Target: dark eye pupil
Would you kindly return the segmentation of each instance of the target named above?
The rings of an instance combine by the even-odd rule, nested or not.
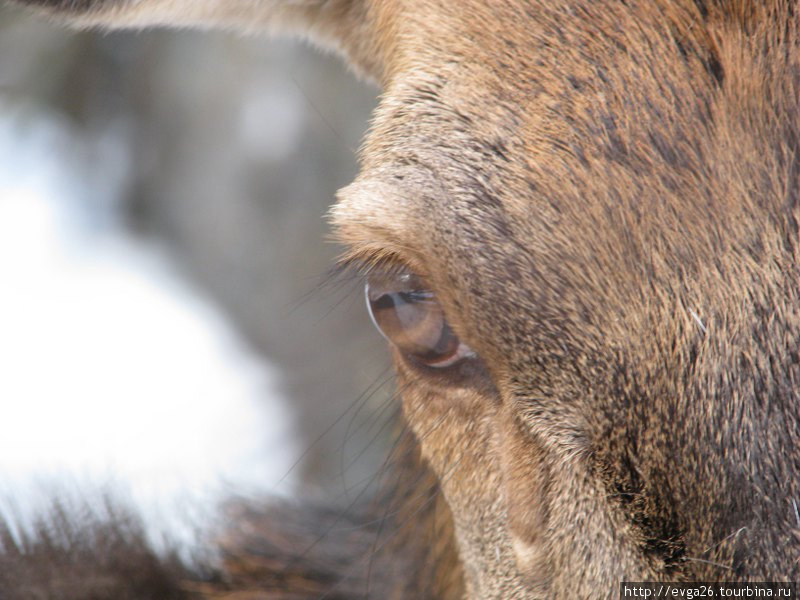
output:
[[[386,278],[368,283],[366,291],[368,305],[373,321],[383,336],[404,353],[425,364],[433,366],[445,362],[456,355],[460,344],[459,340],[450,327],[439,304],[430,290],[408,288],[421,282],[415,279]]]

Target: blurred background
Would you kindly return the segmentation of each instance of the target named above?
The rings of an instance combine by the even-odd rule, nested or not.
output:
[[[110,483],[148,507],[226,493],[317,494],[343,505],[357,497],[384,459],[396,409],[386,347],[367,319],[360,280],[326,276],[340,250],[328,237],[324,215],[335,195],[356,173],[356,152],[376,100],[376,90],[358,82],[339,61],[294,42],[195,32],[75,33],[0,5],[0,467],[0,487],[14,510],[29,510],[36,487],[56,477],[85,486]]]

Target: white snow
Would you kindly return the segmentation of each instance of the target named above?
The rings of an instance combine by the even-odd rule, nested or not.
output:
[[[218,310],[180,278],[163,251],[131,238],[118,223],[115,208],[126,174],[124,145],[114,142],[116,132],[104,140],[84,141],[67,124],[45,113],[15,108],[0,96],[0,494],[24,513],[34,510],[52,481],[88,492],[108,484],[128,495],[157,528],[168,522],[178,537],[185,534],[183,519],[189,512],[203,520],[226,491],[279,491],[275,486],[289,470],[298,453],[290,433],[293,424],[274,369],[250,353]]]

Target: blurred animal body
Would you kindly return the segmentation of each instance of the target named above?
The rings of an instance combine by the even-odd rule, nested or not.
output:
[[[396,454],[397,484],[362,514],[343,515],[322,507],[241,508],[232,518],[221,571],[205,579],[180,568],[156,565],[123,531],[113,553],[74,552],[78,560],[40,562],[39,581],[57,579],[63,570],[98,572],[103,577],[70,579],[100,586],[81,595],[81,585],[35,597],[168,597],[281,598],[565,599],[618,597],[620,581],[800,580],[800,256],[798,232],[800,189],[800,24],[796,2],[788,0],[323,0],[36,0],[24,3],[82,27],[209,26],[299,33],[343,54],[357,72],[381,85],[383,95],[362,151],[360,176],[342,191],[331,213],[336,234],[349,248],[346,262],[365,271],[373,319],[393,346],[405,420],[413,434]],[[6,551],[4,562],[18,573],[44,541],[31,539]],[[131,546],[146,569],[125,571],[116,560]],[[118,595],[148,573],[159,586]],[[17,577],[10,597],[33,597]],[[86,548],[77,529],[73,547]]]

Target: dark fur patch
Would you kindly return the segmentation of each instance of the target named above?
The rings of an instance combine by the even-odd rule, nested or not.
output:
[[[24,4],[44,8],[48,10],[78,14],[88,13],[107,8],[123,4],[126,0],[25,0]]]
[[[107,501],[101,510],[86,504],[82,506],[68,506],[55,500],[50,510],[29,527],[7,523],[0,524],[0,597],[10,600],[188,600],[197,596],[190,590],[203,579],[199,574],[191,572],[174,553],[159,554],[151,546],[137,517]]]

